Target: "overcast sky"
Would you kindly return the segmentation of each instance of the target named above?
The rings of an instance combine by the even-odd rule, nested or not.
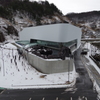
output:
[[[49,1],[49,3],[53,3],[61,10],[63,14],[66,14],[72,12],[84,12],[96,10],[100,10],[100,0],[46,0]],[[40,0],[35,0],[38,1]],[[41,0],[44,1],[45,1],[45,0]]]

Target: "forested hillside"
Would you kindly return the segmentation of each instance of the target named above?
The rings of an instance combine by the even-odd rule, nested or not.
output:
[[[19,31],[21,31],[24,27],[28,27],[32,26],[48,24],[60,23],[64,23],[68,22],[78,27],[81,27],[82,29],[82,37],[84,38],[89,37],[93,38],[100,37],[100,11],[95,11],[80,13],[70,13],[65,16],[62,13],[52,2],[51,4],[47,1],[38,1],[40,2],[34,1],[32,2],[28,0],[0,0],[0,42],[2,42],[6,41],[10,39],[14,39],[14,40],[18,39],[18,35]],[[68,7],[64,8],[67,9],[67,8]]]
[[[71,13],[66,15],[67,18],[68,16],[68,18],[71,22],[73,24],[82,28],[83,37],[92,37],[93,38],[100,37],[100,11],[91,11],[91,12],[77,13]]]
[[[49,4],[49,2],[47,1],[41,1],[40,3],[35,1],[33,2],[28,1],[30,0],[0,0],[0,5],[1,3],[0,10],[0,16],[4,18],[8,19],[12,21],[12,19],[15,13],[17,13],[18,10],[20,13],[27,13],[27,14],[30,18],[38,20],[42,18],[40,17],[47,16],[51,16],[55,14],[55,13],[62,14],[60,10],[52,3],[53,4]]]
[[[38,25],[45,24],[58,23],[65,22],[65,19],[62,18],[62,14],[60,10],[52,3],[51,4],[47,1],[43,1],[39,2],[36,1],[32,2],[28,0],[0,0],[0,37],[1,35],[0,40],[0,42],[2,42],[9,39],[16,39],[15,36],[18,36],[18,32],[22,30],[23,27],[35,26]]]

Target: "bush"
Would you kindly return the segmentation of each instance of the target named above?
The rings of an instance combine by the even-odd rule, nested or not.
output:
[[[0,32],[0,42],[4,42],[5,40],[5,38],[2,32]]]

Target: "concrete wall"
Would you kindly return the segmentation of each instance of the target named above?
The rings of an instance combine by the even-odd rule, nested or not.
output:
[[[73,69],[73,59],[68,59],[64,60],[58,59],[52,59],[54,60],[50,59],[49,60],[43,59],[33,54],[29,53],[28,54],[25,50],[24,53],[29,63],[30,64],[37,69],[42,72],[45,73],[49,74],[54,73],[58,73],[72,71]]]
[[[43,25],[34,27],[24,28],[19,34],[20,41],[21,40],[25,40],[36,39],[48,41],[57,42],[67,42],[77,39],[77,47],[79,47],[81,38],[81,33],[82,33],[80,28],[77,27],[70,24],[63,23],[59,24]]]

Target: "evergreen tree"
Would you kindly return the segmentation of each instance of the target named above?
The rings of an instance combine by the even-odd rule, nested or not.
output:
[[[55,12],[61,14],[61,13],[58,9],[54,4],[49,4],[49,2],[47,1],[42,2],[41,4],[35,1],[33,2],[28,1],[30,0],[1,0],[0,3],[5,6],[0,6],[0,16],[8,19],[13,19],[11,18],[13,14],[13,12],[20,11],[21,13],[26,12],[29,14],[27,15],[34,16],[32,17],[37,19],[36,15],[37,16],[41,17],[44,16],[50,16],[55,14]]]

